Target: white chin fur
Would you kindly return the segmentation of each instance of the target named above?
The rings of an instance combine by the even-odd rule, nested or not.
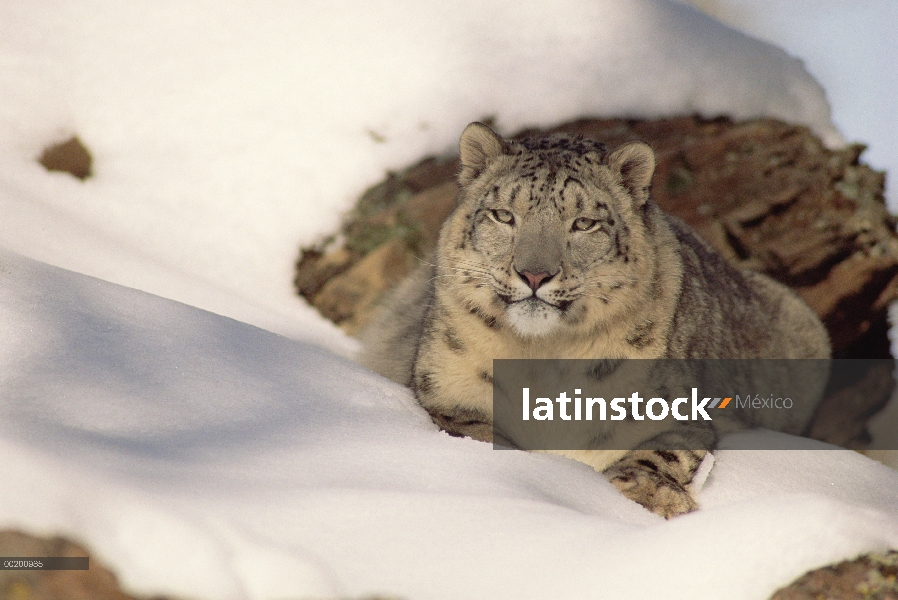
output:
[[[546,335],[554,331],[560,323],[560,315],[558,310],[542,302],[534,300],[528,300],[516,303],[507,310],[507,318],[518,334],[524,337],[538,337]]]

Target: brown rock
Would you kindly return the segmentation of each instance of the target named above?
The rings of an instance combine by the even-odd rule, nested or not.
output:
[[[308,297],[314,297],[328,281],[343,273],[359,260],[359,256],[344,247],[340,247],[328,253],[313,249],[304,250],[297,263],[294,284],[301,295]]]
[[[788,586],[779,590],[771,596],[771,600],[898,600],[898,584],[895,579],[898,575],[898,552],[891,551],[885,554],[873,553],[809,572]]]
[[[879,411],[892,395],[895,385],[892,372],[894,367],[892,361],[868,361],[865,366],[862,361],[853,368],[852,381],[843,380],[848,376],[845,372],[832,376],[827,390],[807,433],[808,437],[847,448],[859,450],[867,447],[871,440],[866,428],[867,421]]]
[[[39,162],[49,171],[58,171],[67,172],[79,179],[83,180],[92,175],[92,157],[88,150],[76,135],[64,142],[47,147],[39,158]]]
[[[387,291],[412,272],[415,265],[415,261],[402,239],[393,239],[371,252],[350,269],[328,281],[313,299],[314,304],[323,315],[340,325],[350,333],[356,333],[371,317],[374,304]]]
[[[883,331],[888,304],[896,298],[896,278],[898,267],[891,256],[871,256],[858,252],[847,257],[832,267],[825,278],[810,286],[795,286],[795,290],[818,314],[826,326],[837,354],[847,358],[866,358],[876,356],[867,352],[858,341],[878,324]],[[861,347],[855,352],[851,352],[852,345]]]
[[[454,181],[446,181],[424,190],[412,197],[404,207],[402,211],[405,218],[420,225],[420,247],[428,253],[435,247],[441,225],[456,207],[457,187]]]

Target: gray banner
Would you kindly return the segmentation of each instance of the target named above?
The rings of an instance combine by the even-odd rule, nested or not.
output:
[[[775,437],[776,449],[821,447],[807,442],[810,437],[832,444],[841,444],[839,425],[866,421],[888,398],[895,388],[893,360],[816,360],[665,360],[603,359],[595,360],[494,360],[493,398],[494,446],[536,450],[711,449],[723,435],[759,427],[789,435]],[[898,431],[877,440],[877,449],[898,449]],[[770,436],[756,436],[761,449],[770,449]],[[858,444],[854,435],[851,447]]]

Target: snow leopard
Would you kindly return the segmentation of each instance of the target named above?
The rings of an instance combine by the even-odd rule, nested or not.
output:
[[[655,359],[664,358],[829,358],[830,346],[826,330],[812,309],[787,287],[759,273],[737,269],[681,221],[662,211],[649,195],[656,160],[650,145],[635,140],[611,151],[603,142],[562,134],[505,140],[483,123],[471,123],[461,135],[458,206],[442,226],[433,258],[398,288],[363,335],[362,363],[409,388],[439,427],[453,435],[492,441],[492,360],[499,358]],[[667,518],[697,509],[690,485],[714,438],[695,449],[574,450],[560,452],[599,471],[628,498]]]

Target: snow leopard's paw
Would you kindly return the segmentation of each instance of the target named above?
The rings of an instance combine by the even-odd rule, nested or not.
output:
[[[603,475],[628,498],[640,504],[649,510],[666,518],[670,518],[696,510],[698,505],[686,488],[691,480],[705,452],[662,450],[634,450],[605,470]]]

